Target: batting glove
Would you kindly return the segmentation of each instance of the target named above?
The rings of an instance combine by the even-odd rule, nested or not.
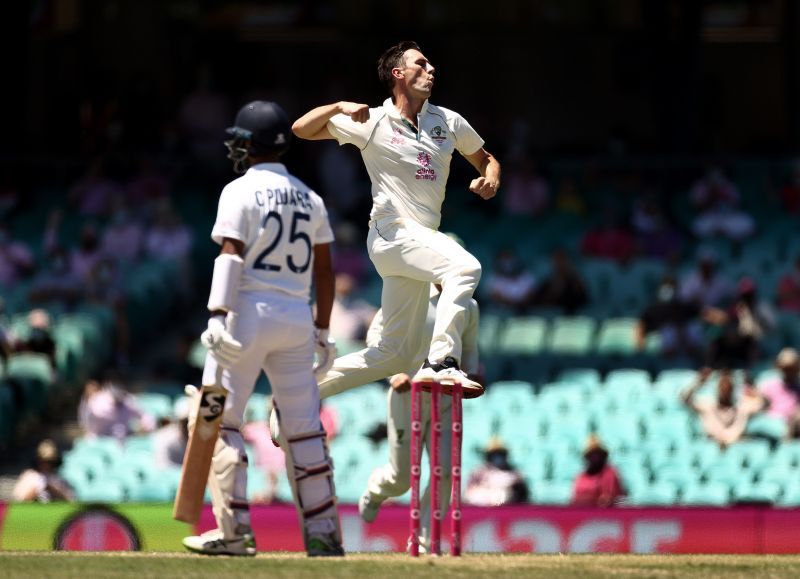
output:
[[[222,316],[215,316],[209,319],[207,328],[201,335],[201,343],[207,348],[214,359],[224,368],[229,368],[237,362],[241,355],[242,345],[239,341],[235,340],[226,328],[226,324]]]
[[[337,354],[336,342],[334,338],[330,337],[328,329],[322,329],[316,328],[314,337],[315,341],[315,347],[316,361],[313,367],[313,371],[317,380],[321,380],[332,366]]]

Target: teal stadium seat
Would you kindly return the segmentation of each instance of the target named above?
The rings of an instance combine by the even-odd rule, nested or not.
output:
[[[730,489],[728,485],[720,482],[715,482],[699,483],[686,486],[684,490],[682,496],[681,504],[689,506],[727,506],[730,502]]]
[[[764,440],[742,440],[728,447],[725,453],[735,463],[753,470],[763,467],[771,459],[771,451],[769,443]]]
[[[800,507],[800,484],[796,480],[789,484],[785,487],[783,492],[777,503],[778,506],[783,507],[795,508]]]
[[[498,337],[497,348],[498,353],[506,355],[530,355],[537,354],[543,351],[547,329],[547,323],[545,319],[538,317],[514,317],[507,320]]]
[[[742,481],[734,487],[732,494],[734,502],[741,503],[765,503],[772,504],[777,502],[781,494],[782,489],[779,483],[771,481],[758,482]]]
[[[666,482],[657,482],[648,486],[636,488],[632,490],[628,497],[628,502],[633,505],[642,506],[669,506],[677,503],[677,489],[674,484]]]
[[[152,392],[144,392],[135,395],[135,400],[139,407],[143,412],[152,416],[157,420],[164,418],[172,418],[172,398],[164,394]]]
[[[112,479],[96,479],[90,484],[80,488],[76,489],[77,500],[84,502],[118,503],[123,501],[125,497],[124,489],[121,483]]]
[[[600,373],[596,368],[566,368],[559,372],[557,379],[558,382],[575,383],[580,384],[585,388],[587,392],[592,392],[598,389],[602,381]]]
[[[776,440],[782,440],[788,435],[788,425],[783,419],[762,414],[759,414],[752,417],[748,422],[745,435],[753,437],[761,437]]]
[[[673,396],[677,399],[681,392],[693,382],[697,374],[694,369],[676,369],[666,369],[659,372],[653,384],[654,390],[665,396]]]
[[[800,441],[796,440],[785,441],[778,445],[773,454],[772,461],[773,464],[782,464],[793,468],[800,467]]]
[[[638,324],[638,320],[634,318],[611,318],[601,322],[599,327],[596,348],[597,353],[602,355],[631,356],[637,353],[635,338],[635,330]]]
[[[552,327],[547,342],[547,350],[553,354],[565,356],[580,356],[591,353],[597,323],[593,318],[582,316],[560,317],[553,320]]]

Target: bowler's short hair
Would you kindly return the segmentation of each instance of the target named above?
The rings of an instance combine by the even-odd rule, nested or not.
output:
[[[392,69],[398,67],[402,62],[402,58],[405,51],[412,49],[421,50],[415,41],[402,41],[389,48],[380,56],[377,67],[379,81],[386,87],[391,95],[395,80],[392,74]]]

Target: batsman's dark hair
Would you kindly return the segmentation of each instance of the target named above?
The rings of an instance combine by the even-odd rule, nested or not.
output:
[[[392,69],[398,67],[401,63],[402,57],[405,51],[412,49],[421,50],[415,41],[402,41],[389,48],[382,54],[378,60],[377,69],[379,81],[386,87],[391,95],[395,80],[392,74]]]

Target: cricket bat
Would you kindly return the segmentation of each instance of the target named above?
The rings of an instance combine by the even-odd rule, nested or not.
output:
[[[173,518],[190,524],[197,524],[201,515],[207,481],[224,411],[227,393],[221,384],[221,370],[217,374],[216,384],[212,386],[204,385],[200,392],[200,402],[193,430],[190,435],[182,466],[181,476],[174,504]]]

